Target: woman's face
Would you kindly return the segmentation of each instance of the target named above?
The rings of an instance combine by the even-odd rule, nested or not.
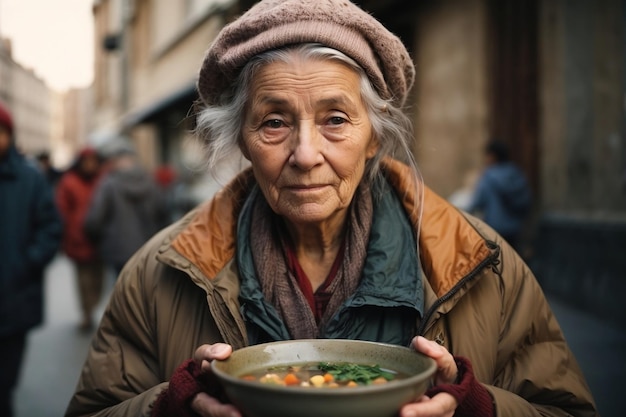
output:
[[[363,176],[366,161],[374,156],[378,148],[366,109],[361,99],[359,74],[344,65],[333,61],[298,60],[289,64],[278,62],[265,65],[257,74],[253,80],[242,133],[242,151],[251,162],[256,179],[272,209],[287,220],[296,224],[317,223],[343,217]]]

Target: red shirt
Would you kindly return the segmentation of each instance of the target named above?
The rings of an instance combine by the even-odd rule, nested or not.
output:
[[[327,277],[320,287],[314,293],[309,279],[298,261],[294,248],[290,244],[286,244],[287,265],[289,269],[296,277],[298,284],[310,307],[314,315],[316,322],[319,323],[326,310],[327,306],[333,293],[326,291],[336,276],[343,259],[345,244],[342,245]]]

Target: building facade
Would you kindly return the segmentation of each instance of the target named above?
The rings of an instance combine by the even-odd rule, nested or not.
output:
[[[132,139],[145,166],[150,170],[162,165],[172,166],[182,177],[192,180],[197,200],[204,199],[218,188],[215,181],[207,177],[201,154],[201,146],[190,133],[194,127],[194,120],[188,116],[196,96],[195,85],[197,72],[208,45],[228,20],[239,11],[240,4],[231,0],[191,0],[183,2],[173,2],[165,0],[99,0],[94,3],[96,42],[94,97],[96,115],[93,136],[97,145],[120,133]],[[226,164],[225,169],[232,173],[231,164]]]
[[[50,140],[51,134],[50,130],[51,94],[44,81],[31,70],[25,68],[13,60],[11,52],[11,45],[9,40],[5,39],[0,42],[0,97],[9,107],[14,120],[16,144],[21,151],[28,155],[32,155],[44,151],[50,151],[51,144]]]
[[[51,153],[52,159],[57,167],[66,168],[73,163],[79,150],[88,145],[93,128],[93,88],[91,87],[73,88],[62,92],[52,91],[51,122]]]

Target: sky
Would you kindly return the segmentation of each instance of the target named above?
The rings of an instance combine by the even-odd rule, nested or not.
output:
[[[0,0],[0,37],[10,38],[12,42],[13,59],[24,67],[33,69],[38,76],[44,80],[49,87],[59,91],[63,91],[74,87],[78,88],[90,85],[93,79],[93,29],[92,0]]]

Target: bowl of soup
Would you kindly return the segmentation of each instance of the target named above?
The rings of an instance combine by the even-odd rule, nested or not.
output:
[[[226,397],[247,417],[395,417],[402,406],[419,398],[427,389],[436,370],[435,361],[410,348],[383,343],[337,339],[303,339],[259,344],[234,351],[227,360],[211,362],[212,370],[222,384]]]

